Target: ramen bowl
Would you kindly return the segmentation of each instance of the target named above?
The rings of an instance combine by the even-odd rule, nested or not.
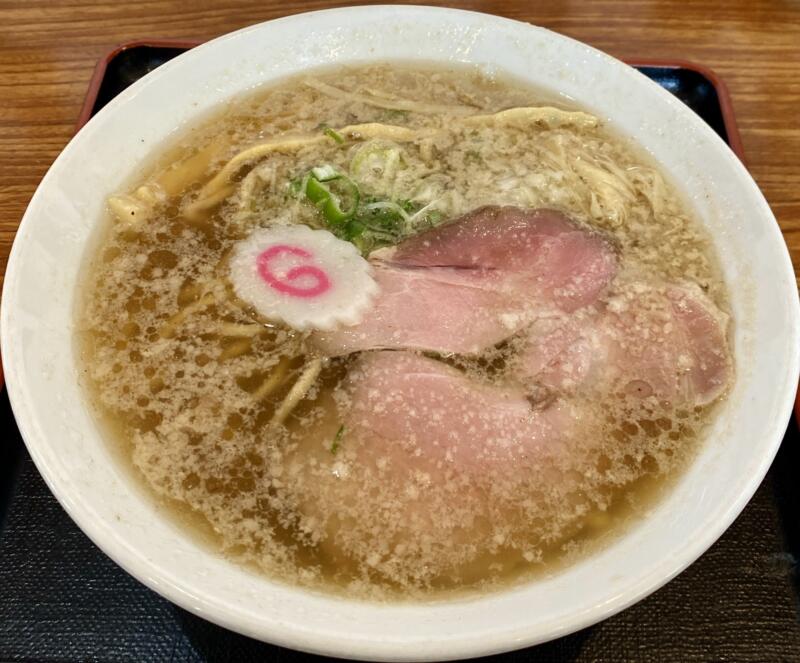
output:
[[[105,553],[147,586],[197,615],[248,636],[300,650],[370,660],[439,660],[476,656],[532,645],[578,630],[618,612],[660,587],[699,557],[735,519],[759,485],[776,452],[789,417],[798,377],[798,301],[794,274],[780,230],[761,193],[737,158],[712,130],[678,100],[624,64],[588,46],[532,25],[477,13],[422,7],[373,6],[308,13],[260,24],[214,40],[179,57],[142,79],[113,100],[77,134],[48,171],[27,209],[14,244],[4,285],[0,334],[8,391],[21,434],[42,476],[70,516]],[[110,193],[120,189],[152,152],[224,101],[260,85],[318,66],[388,60],[418,60],[476,65],[490,72],[505,72],[588,109],[653,155],[690,203],[713,236],[730,292],[737,380],[698,455],[671,491],[617,540],[559,573],[484,595],[429,602],[370,603],[298,588],[261,576],[206,549],[163,515],[117,460],[101,435],[80,385],[74,335],[74,308],[81,263]]]

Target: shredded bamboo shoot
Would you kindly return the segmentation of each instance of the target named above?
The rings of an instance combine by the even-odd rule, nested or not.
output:
[[[305,84],[322,93],[337,99],[346,99],[353,102],[362,103],[383,109],[415,112],[427,114],[444,113],[455,115],[464,115],[474,112],[474,109],[466,106],[441,104],[436,104],[417,102],[412,100],[383,98],[345,91],[312,78],[305,80]]]
[[[289,358],[283,356],[270,374],[253,394],[254,401],[261,401],[272,393],[281,386],[287,376],[290,363]]]
[[[299,377],[273,416],[273,423],[282,423],[291,412],[297,405],[307,394],[320,374],[324,361],[320,358],[315,358],[308,363]]]

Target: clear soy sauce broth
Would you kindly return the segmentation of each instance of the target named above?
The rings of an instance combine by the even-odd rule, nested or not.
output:
[[[489,126],[459,133],[450,130],[463,117],[523,106],[564,106],[558,99],[514,81],[469,70],[406,65],[378,65],[318,72],[285,81],[236,100],[163,151],[129,191],[159,183],[137,196],[129,219],[111,213],[87,262],[78,317],[81,354],[87,391],[113,447],[153,498],[206,544],[283,581],[370,598],[439,597],[465,591],[490,590],[558,569],[610,541],[648,510],[692,458],[713,418],[714,404],[692,407],[610,393],[580,403],[591,426],[566,457],[544,459],[542,466],[520,477],[490,469],[469,487],[456,475],[427,487],[423,498],[408,495],[408,482],[359,465],[358,440],[335,440],[348,396],[343,386],[355,356],[327,359],[314,385],[281,424],[273,418],[315,351],[306,334],[271,323],[235,297],[227,276],[227,262],[232,246],[256,228],[275,222],[320,226],[319,211],[290,195],[291,181],[322,162],[348,170],[361,144],[332,140],[275,152],[238,171],[221,202],[197,208],[204,187],[230,158],[251,145],[281,134],[310,135],[332,128],[371,122],[435,131],[401,145],[403,162],[389,185],[380,180],[364,185],[402,200],[440,201],[430,226],[486,204],[555,208],[612,238],[620,258],[612,293],[624,292],[645,277],[696,283],[724,312],[727,297],[708,236],[669,183],[631,144],[603,127],[533,126],[529,131]],[[476,357],[436,356],[476,380],[502,385],[517,348],[514,338]],[[420,508],[427,510],[423,525],[408,525]]]

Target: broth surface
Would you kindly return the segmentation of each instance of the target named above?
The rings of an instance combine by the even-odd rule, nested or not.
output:
[[[557,114],[520,126],[489,121],[472,125],[465,118],[543,104],[570,111],[553,97],[512,80],[488,77],[476,71],[389,64],[313,72],[237,99],[164,152],[129,192],[110,201],[111,213],[88,263],[77,324],[87,390],[112,443],[148,491],[191,530],[233,559],[287,582],[369,598],[439,597],[462,591],[489,590],[557,569],[612,539],[654,503],[694,455],[713,417],[715,403],[695,407],[614,393],[574,398],[586,428],[567,454],[549,453],[523,474],[487,466],[477,477],[446,471],[441,481],[409,481],[392,454],[364,463],[366,441],[351,438],[340,422],[350,406],[347,379],[358,370],[359,354],[322,358],[308,335],[267,320],[233,294],[227,264],[233,246],[257,228],[281,223],[326,227],[318,209],[293,194],[293,185],[313,168],[326,163],[352,175],[370,200],[402,201],[412,220],[402,236],[368,235],[360,247],[365,253],[488,204],[554,209],[614,241],[620,268],[602,302],[626,297],[644,282],[693,283],[724,312],[728,302],[709,238],[670,184],[636,148],[601,125],[563,124]],[[477,356],[426,354],[484,385],[505,385],[522,342],[518,335]],[[312,387],[280,423],[275,417],[299,377],[318,359],[322,368]],[[245,163],[218,187],[213,180],[228,162],[246,148],[275,139],[276,149]],[[375,137],[340,136],[339,128],[370,123],[411,129],[413,139],[382,128]],[[300,145],[284,137],[324,136]]]

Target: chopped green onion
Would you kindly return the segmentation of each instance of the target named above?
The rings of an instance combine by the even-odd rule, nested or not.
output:
[[[415,213],[421,208],[420,204],[411,200],[406,199],[404,200],[399,200],[398,203],[403,209],[406,213]]]
[[[288,190],[291,196],[297,198],[305,194],[306,185],[308,175],[290,180]]]
[[[372,251],[373,245],[371,241],[367,238],[362,235],[360,235],[348,240],[358,249],[362,256],[366,256]]]
[[[357,150],[350,163],[350,172],[354,178],[374,191],[387,191],[391,189],[391,185],[403,163],[402,150],[400,146],[390,141],[375,139],[365,143]]]
[[[324,165],[315,167],[311,169],[312,176],[321,182],[333,180],[340,176],[340,174],[335,167],[329,164],[324,164]]]
[[[305,184],[301,190],[309,200],[321,210],[329,224],[341,225],[348,221],[355,213],[358,206],[360,195],[357,185],[349,178],[330,165],[325,165],[312,168],[310,173],[303,180]],[[343,200],[348,201],[345,207]]]
[[[356,181],[331,164],[322,164],[312,168],[304,175],[289,182],[289,193],[298,198],[304,198],[317,207],[323,217],[328,228],[338,237],[355,245],[364,256],[377,248],[394,245],[419,229],[419,222],[432,227],[440,222],[442,215],[435,207],[440,201],[433,201],[425,205],[410,199],[389,200],[375,195],[362,196],[360,187]],[[383,164],[400,161],[400,152],[373,144],[370,150],[360,152],[363,157],[366,153],[373,157],[389,157]],[[355,169],[351,161],[351,172]]]
[[[330,448],[330,452],[335,455],[339,449],[341,440],[345,429],[345,425],[341,425],[337,431],[334,437],[332,444]]]
[[[344,238],[350,241],[362,235],[367,228],[363,222],[356,218],[354,218],[349,220],[344,230]]]
[[[428,224],[432,227],[439,224],[443,220],[443,215],[441,211],[434,209],[426,214],[424,218]]]
[[[400,216],[405,221],[409,221],[409,216],[402,206],[394,202],[388,201],[382,201],[368,204],[363,207],[368,211],[379,210],[385,210],[393,212]]]
[[[324,129],[323,133],[339,144],[345,143],[345,138],[341,134],[335,130],[329,127]]]
[[[439,204],[439,200],[435,200],[419,208],[415,203],[408,200],[409,204],[415,206],[408,210],[413,212],[410,218],[410,223],[413,224],[419,219],[425,222],[432,227],[436,225],[442,220],[443,216],[441,212],[435,206]]]

